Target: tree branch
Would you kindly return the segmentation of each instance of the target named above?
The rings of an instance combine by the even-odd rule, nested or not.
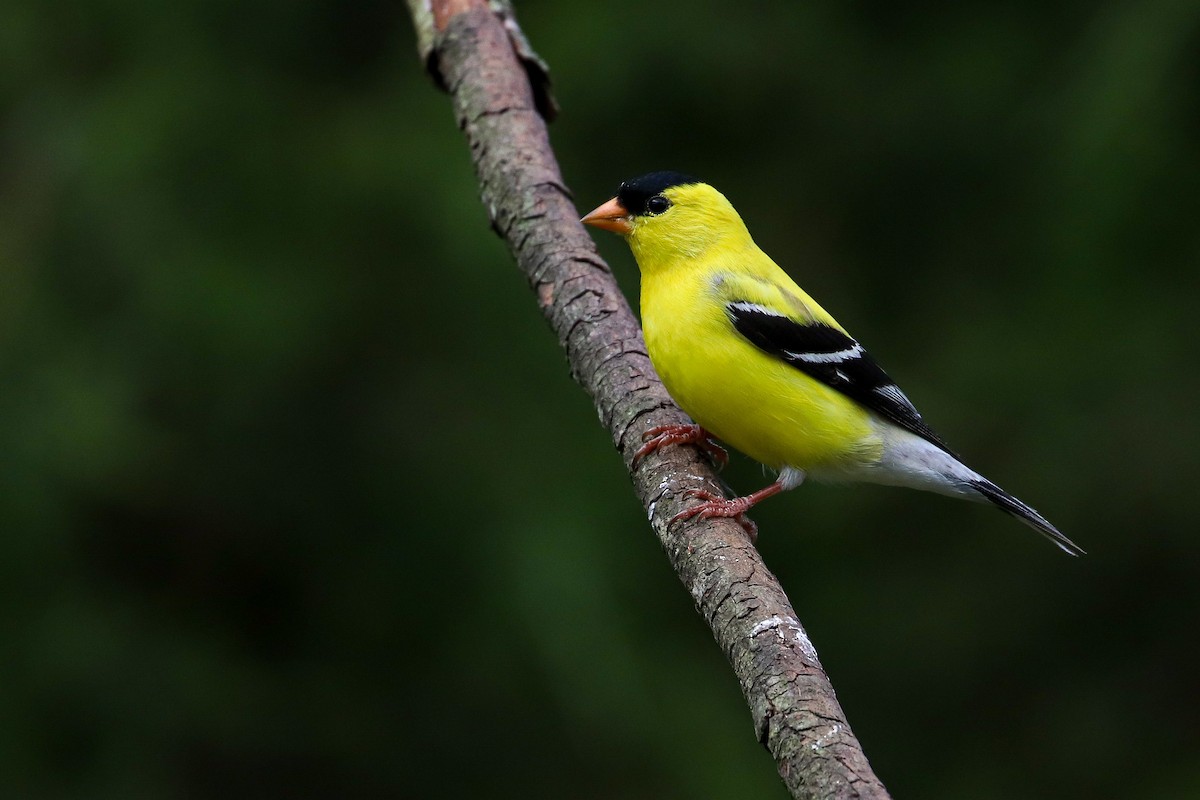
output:
[[[683,493],[694,488],[722,491],[708,463],[694,447],[671,447],[651,454],[635,470],[630,466],[644,431],[653,426],[689,422],[671,400],[651,367],[637,322],[582,225],[551,150],[544,119],[555,111],[544,66],[523,37],[508,2],[493,0],[407,0],[418,34],[420,52],[436,82],[450,93],[458,123],[467,139],[492,227],[503,237],[567,354],[573,377],[591,396],[630,472],[635,489],[671,562],[729,660],[747,699],[758,738],[773,755],[785,784],[795,798],[888,798],[848,725],[814,649],[779,584],[736,522],[729,520],[690,521],[668,527],[668,521],[689,502]]]

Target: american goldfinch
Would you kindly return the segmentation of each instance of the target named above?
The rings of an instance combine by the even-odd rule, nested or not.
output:
[[[761,500],[801,484],[806,478],[869,482],[910,487],[993,504],[1031,526],[1073,556],[1084,552],[1035,510],[965,465],[926,423],[905,394],[856,340],[758,247],[731,203],[712,186],[677,172],[654,172],[622,183],[616,196],[581,219],[585,224],[622,234],[630,245],[641,274],[641,312],[648,354],[670,395],[697,424],[658,427],[648,432],[637,459],[660,447],[684,442],[697,443],[716,453],[713,436],[778,472],[776,482],[747,496],[727,499],[699,490],[689,494],[703,501],[672,519],[726,517],[738,519],[753,538],[756,529],[742,514]]]

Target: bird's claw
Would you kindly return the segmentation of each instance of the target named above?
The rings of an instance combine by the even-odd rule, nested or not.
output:
[[[747,498],[726,499],[705,489],[690,489],[684,495],[690,499],[699,499],[705,501],[677,513],[668,524],[698,516],[702,519],[721,518],[731,518],[741,526],[752,544],[756,542],[758,530],[756,524],[745,515],[752,503],[747,502]]]
[[[653,427],[644,433],[642,437],[644,444],[633,456],[632,466],[636,467],[644,457],[664,446],[679,444],[696,444],[704,451],[718,468],[722,468],[728,464],[729,458],[727,452],[713,441],[707,431],[698,425],[684,425],[674,424]]]

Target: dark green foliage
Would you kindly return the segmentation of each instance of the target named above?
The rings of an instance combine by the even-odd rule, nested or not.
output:
[[[616,456],[486,218],[447,102],[421,75],[402,5],[390,3],[12,3],[0,11],[0,567],[6,601],[0,605],[0,775],[19,797],[783,797],[726,665],[659,552]],[[952,446],[983,472],[1031,503],[1091,553],[1073,561],[995,510],[900,490],[807,486],[756,509],[761,549],[790,592],[877,773],[897,796],[931,798],[1179,797],[1200,794],[1193,626],[1200,597],[1194,347],[1200,170],[1200,7],[1168,1],[1105,5],[779,3],[769,6],[525,2],[517,9],[532,43],[550,63],[563,111],[551,134],[582,212],[610,196],[622,178],[665,167],[701,174],[732,198],[762,245],[866,344]],[[624,245],[608,236],[600,244],[632,297],[637,276]],[[756,467],[736,460],[725,477],[744,492],[763,484]]]

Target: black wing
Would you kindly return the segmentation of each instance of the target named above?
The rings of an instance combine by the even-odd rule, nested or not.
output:
[[[802,324],[765,306],[748,301],[736,301],[726,305],[725,309],[735,329],[753,345],[845,395],[882,417],[953,454],[949,447],[927,426],[913,405],[895,383],[858,342],[836,328],[817,322]]]

